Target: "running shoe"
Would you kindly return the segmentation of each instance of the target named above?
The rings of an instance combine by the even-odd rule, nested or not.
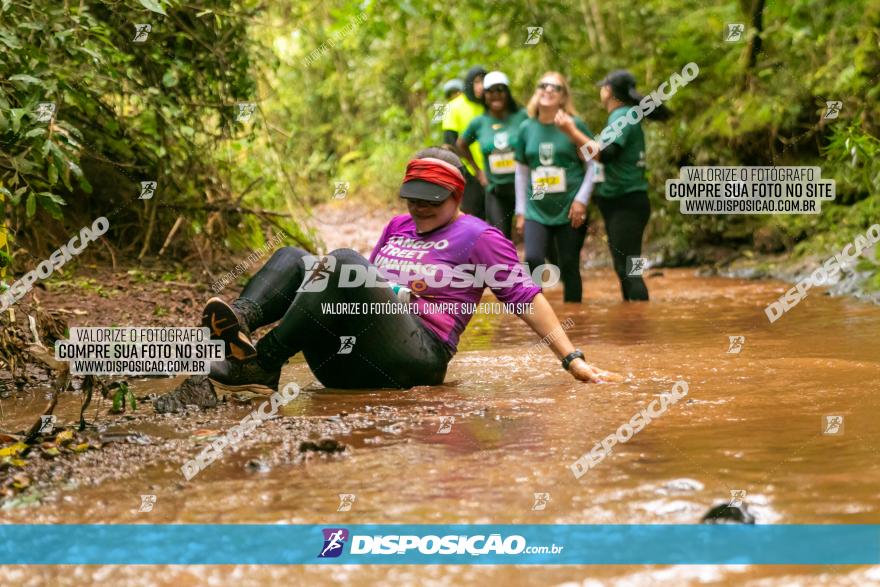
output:
[[[250,332],[243,319],[235,308],[218,297],[214,297],[208,301],[203,311],[202,326],[209,328],[211,338],[224,341],[226,357],[237,361],[244,361],[257,356],[257,351],[249,336]]]
[[[220,397],[224,397],[230,393],[246,391],[262,395],[269,395],[274,392],[278,391],[281,369],[270,371],[265,370],[259,363],[255,357],[242,361],[232,361],[228,360],[212,362],[209,377]]]

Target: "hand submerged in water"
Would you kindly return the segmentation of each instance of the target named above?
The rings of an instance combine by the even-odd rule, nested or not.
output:
[[[624,377],[619,374],[604,370],[589,364],[581,359],[575,359],[569,366],[569,372],[577,379],[582,381],[594,383],[615,382],[623,381]]]

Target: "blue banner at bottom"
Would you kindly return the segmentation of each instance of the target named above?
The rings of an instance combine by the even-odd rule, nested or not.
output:
[[[403,525],[381,524],[322,525],[0,525],[0,564],[481,564],[836,564],[880,564],[880,525]]]

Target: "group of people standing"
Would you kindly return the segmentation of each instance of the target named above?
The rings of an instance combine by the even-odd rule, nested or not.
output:
[[[632,272],[632,259],[640,257],[644,231],[650,216],[645,169],[645,137],[640,123],[625,125],[613,143],[600,150],[591,158],[585,157],[583,147],[595,137],[575,109],[568,80],[560,72],[550,71],[541,76],[525,109],[513,98],[506,74],[475,67],[469,71],[459,93],[448,103],[442,123],[444,143],[461,155],[467,172],[462,211],[486,220],[510,239],[514,231],[524,239],[525,260],[531,270],[548,260],[559,267],[566,302],[581,302],[580,252],[587,234],[587,206],[593,194],[604,221],[609,247],[625,301],[648,300],[648,290],[640,274]],[[601,103],[609,114],[607,125],[624,116],[644,98],[636,90],[636,79],[626,70],[616,70],[599,82]],[[662,106],[649,117],[664,120],[670,113]],[[447,83],[446,91],[455,91],[460,86]]]

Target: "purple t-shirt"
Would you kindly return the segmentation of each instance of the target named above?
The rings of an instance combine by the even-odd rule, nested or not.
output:
[[[489,287],[500,301],[506,304],[529,304],[541,290],[529,277],[526,269],[520,264],[515,247],[499,230],[472,216],[463,213],[451,223],[424,234],[417,233],[415,224],[410,215],[397,216],[387,224],[370,257],[371,263],[388,274],[389,280],[410,287],[413,291],[411,310],[455,353],[460,335],[470,320],[485,288]]]

